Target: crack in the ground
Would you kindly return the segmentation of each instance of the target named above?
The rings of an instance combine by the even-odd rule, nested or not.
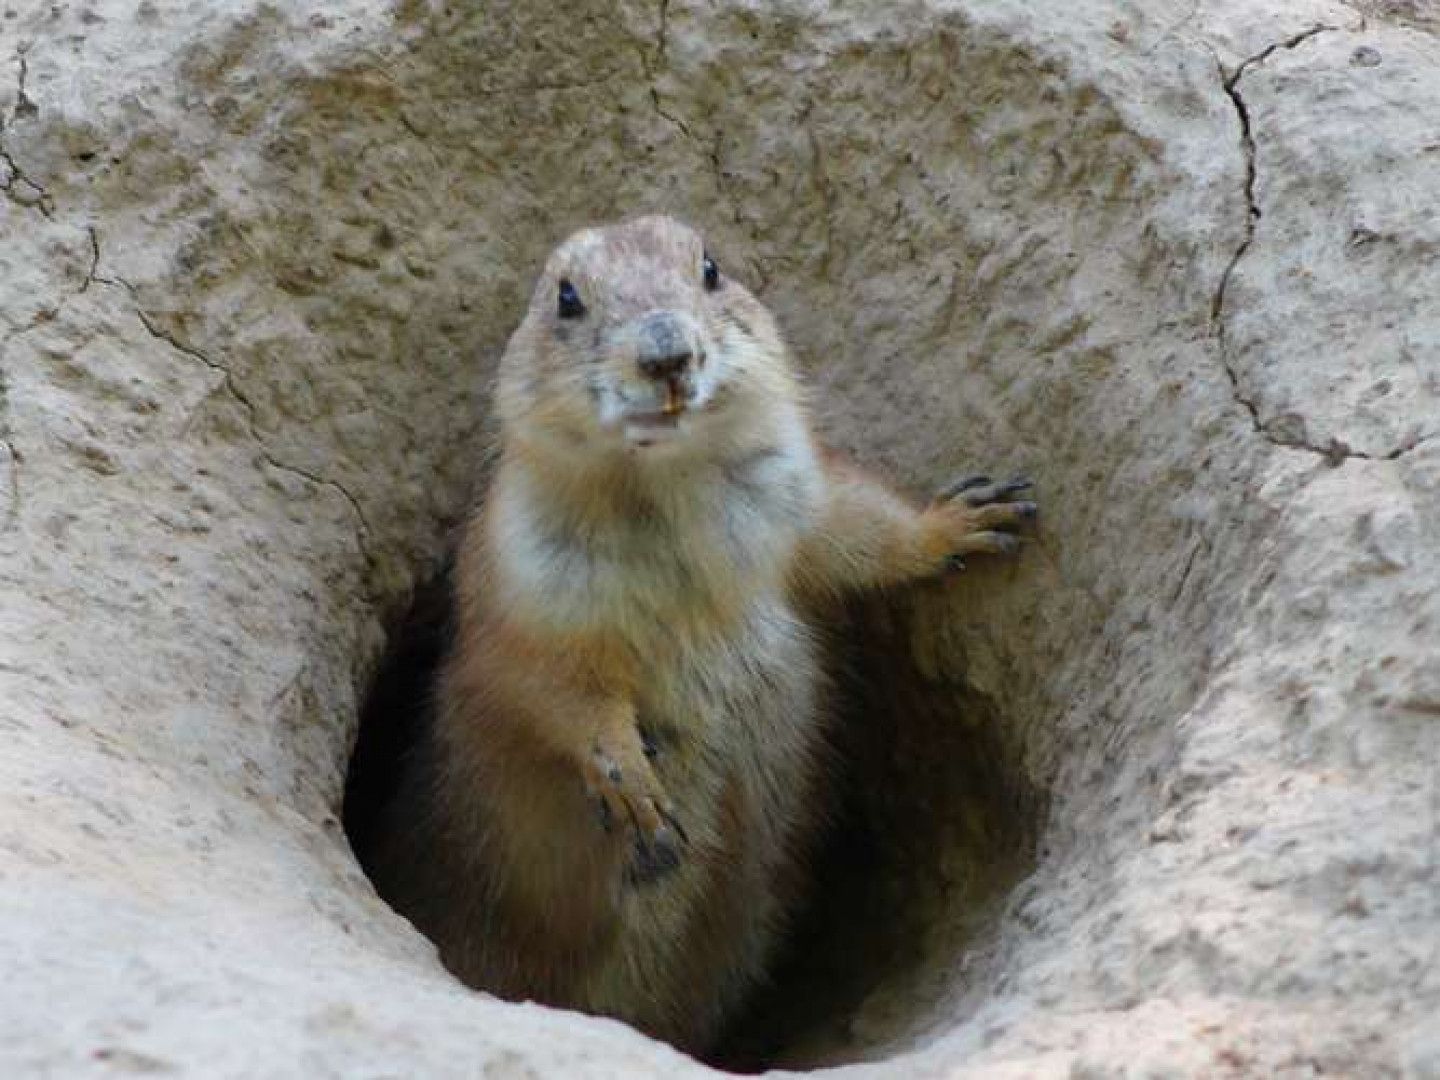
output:
[[[26,88],[28,76],[28,61],[27,57],[28,45],[17,48],[16,57],[18,65],[17,90],[16,101],[11,113],[11,122],[23,118],[28,119],[37,116],[39,112],[38,105],[27,95]]]
[[[649,100],[656,115],[672,127],[703,156],[718,197],[729,209],[733,222],[742,229],[746,228],[744,218],[725,182],[721,146],[723,133],[717,130],[709,147],[695,134],[683,118],[667,108],[658,85],[661,74],[668,69],[669,59],[668,49],[670,0],[659,0],[656,33],[653,44],[637,42],[641,68],[647,84]],[[754,233],[747,229],[748,233],[754,241]],[[763,267],[757,266],[763,278]],[[759,286],[763,289],[765,283],[762,279]]]
[[[1371,460],[1394,460],[1433,436],[1427,435],[1411,439],[1396,449],[1383,454],[1372,454],[1356,450],[1337,437],[1332,437],[1328,444],[1318,445],[1277,429],[1276,421],[1263,418],[1257,402],[1246,393],[1230,351],[1225,313],[1230,283],[1237,268],[1253,244],[1262,213],[1256,193],[1257,177],[1257,150],[1254,128],[1248,106],[1240,90],[1240,83],[1247,72],[1262,65],[1276,52],[1293,49],[1324,33],[1342,29],[1331,25],[1317,25],[1268,46],[1245,60],[1228,73],[1217,55],[1215,61],[1223,90],[1231,102],[1238,120],[1245,171],[1243,190],[1245,201],[1245,232],[1222,273],[1211,303],[1211,322],[1221,361],[1231,386],[1233,399],[1247,412],[1255,432],[1275,446],[1321,456],[1330,466],[1338,466],[1352,458]]]
[[[10,329],[0,339],[0,347],[8,347],[12,342],[41,327],[55,322],[74,298],[85,293],[92,283],[114,284],[99,276],[100,250],[98,232],[93,226],[86,226],[91,252],[90,264],[80,286],[76,289],[61,296],[54,306],[41,308],[24,324]]]
[[[1293,50],[1308,41],[1324,33],[1340,31],[1344,28],[1328,24],[1316,24],[1288,37],[1272,43],[1257,53],[1245,59],[1225,79],[1228,86],[1237,85],[1249,69],[1263,64],[1276,52]]]
[[[245,412],[247,429],[263,460],[272,468],[301,478],[314,485],[334,490],[345,500],[355,518],[357,540],[367,564],[373,566],[375,561],[371,548],[371,529],[359,502],[351,492],[339,482],[278,459],[258,433],[258,409],[226,367],[164,329],[140,304],[137,290],[125,278],[104,276],[100,273],[101,247],[98,229],[87,225],[90,253],[90,262],[84,279],[79,288],[65,295],[55,307],[44,310],[28,323],[9,332],[0,343],[8,347],[13,341],[39,327],[54,322],[72,299],[88,291],[93,283],[123,290],[132,303],[134,314],[149,335],[165,343],[179,353],[201,363],[222,377],[216,387],[225,389]],[[19,474],[20,456],[8,437],[0,437],[0,445],[8,452],[12,465],[12,495],[1,531],[9,530],[18,518],[20,494]]]
[[[655,113],[679,131],[684,138],[698,146],[699,142],[684,120],[666,109],[656,81],[668,66],[668,24],[670,0],[660,0],[658,9],[656,37],[653,46],[645,42],[637,42],[640,64],[648,86],[648,94]]]
[[[53,218],[53,200],[44,187],[32,179],[21,169],[9,150],[0,138],[0,161],[4,167],[6,175],[0,181],[0,190],[15,204],[24,208],[36,210],[48,219]]]
[[[17,120],[33,118],[40,111],[25,91],[28,74],[28,64],[25,47],[20,47],[16,54],[18,68],[16,102],[7,119],[0,126],[0,162],[4,167],[5,175],[0,178],[0,191],[18,206],[37,210],[47,219],[52,218],[54,206],[52,199],[44,187],[26,174],[4,142],[3,133],[14,125]]]
[[[252,399],[244,392],[228,368],[165,329],[140,305],[134,287],[121,278],[107,279],[98,276],[94,279],[104,284],[120,285],[129,295],[134,303],[134,312],[147,333],[170,346],[174,350],[204,365],[221,376],[220,386],[241,406],[247,417],[247,429],[263,460],[274,469],[302,478],[312,484],[335,491],[347,502],[356,522],[357,540],[368,565],[374,565],[375,561],[371,549],[371,529],[359,502],[347,488],[337,481],[277,458],[258,432],[258,410]]]
[[[657,59],[660,66],[665,66],[668,62],[668,27],[670,0],[660,0],[659,9]]]
[[[9,532],[18,525],[21,514],[21,484],[20,479],[21,457],[12,440],[7,436],[0,438],[0,443],[9,459],[10,467],[10,495],[4,519],[0,524],[0,532]]]
[[[1440,435],[1440,432],[1429,432],[1422,435],[1417,435],[1406,440],[1398,447],[1382,455],[1372,457],[1377,460],[1395,461],[1420,446],[1431,441]],[[1352,456],[1363,457],[1371,457],[1373,456],[1359,453],[1352,453]]]
[[[1176,585],[1171,595],[1168,607],[1172,609],[1177,605],[1183,593],[1201,551],[1209,548],[1209,543],[1202,534],[1191,547],[1181,571]]]
[[[659,91],[653,83],[649,88],[649,96],[654,109],[657,114],[680,132],[684,138],[694,143],[699,148],[699,141],[684,120],[666,109]]]
[[[91,258],[84,280],[75,295],[83,294],[97,281],[99,264],[101,259],[100,243],[97,229],[93,226],[87,226],[87,230],[91,252]]]

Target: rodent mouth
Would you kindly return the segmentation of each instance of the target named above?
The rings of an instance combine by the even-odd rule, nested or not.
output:
[[[677,433],[684,410],[683,407],[675,412],[658,410],[630,412],[625,415],[623,425],[625,439],[633,447],[644,448],[674,437]]]
[[[673,412],[667,411],[651,411],[627,413],[623,421],[627,427],[654,427],[662,429],[671,429],[678,425],[685,410],[681,409]]]
[[[680,426],[682,418],[690,411],[694,401],[693,395],[676,379],[667,379],[662,388],[662,399],[658,407],[634,408],[627,410],[621,418],[626,439],[632,445],[644,447],[674,436]]]

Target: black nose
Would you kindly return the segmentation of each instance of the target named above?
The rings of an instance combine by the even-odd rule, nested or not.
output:
[[[639,328],[637,364],[645,375],[656,379],[678,375],[687,369],[693,357],[692,348],[678,320],[669,312],[659,312],[646,317]]]
[[[688,348],[682,351],[666,355],[642,355],[639,360],[639,366],[644,374],[653,378],[663,378],[683,373],[688,366],[692,355]]]

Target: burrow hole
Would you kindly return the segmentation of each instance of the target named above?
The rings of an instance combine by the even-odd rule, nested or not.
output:
[[[1004,898],[1033,865],[1043,801],[1016,765],[1017,750],[1002,735],[1016,728],[997,703],[959,680],[927,678],[913,658],[909,604],[869,601],[853,604],[832,643],[837,702],[831,721],[836,764],[830,823],[818,851],[808,895],[798,909],[768,981],[754,992],[707,1063],[737,1072],[817,1068],[890,1056],[940,1018],[938,1007],[964,990],[962,957],[993,932]],[[363,867],[379,813],[395,795],[399,764],[430,721],[432,679],[448,645],[452,618],[447,572],[442,572],[417,590],[408,611],[389,628],[388,644],[365,701],[346,785],[343,824]]]

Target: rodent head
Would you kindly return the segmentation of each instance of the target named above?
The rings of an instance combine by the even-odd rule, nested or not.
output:
[[[697,232],[666,216],[647,216],[575,233],[551,254],[537,284],[526,317],[513,336],[501,364],[497,406],[508,436],[584,453],[621,450],[653,456],[709,449],[755,425],[754,410],[794,400],[795,389],[784,345],[767,310],[710,256]]]

